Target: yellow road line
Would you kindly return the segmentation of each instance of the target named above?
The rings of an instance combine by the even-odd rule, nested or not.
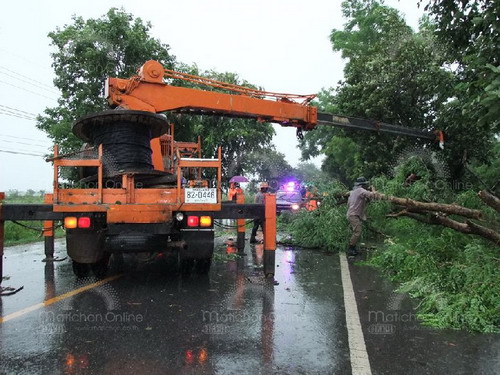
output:
[[[7,315],[4,317],[0,317],[0,324],[4,323],[8,321],[22,316],[26,314],[41,308],[49,306],[55,303],[99,286],[119,278],[123,274],[119,274],[104,279],[94,283],[90,284],[55,297],[44,301],[44,302],[36,304]]]

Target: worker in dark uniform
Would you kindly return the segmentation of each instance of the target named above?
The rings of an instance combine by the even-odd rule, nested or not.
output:
[[[269,188],[269,186],[267,182],[262,182],[260,186],[260,191],[256,194],[254,203],[260,204],[264,204],[264,200],[265,198],[264,194],[268,192]],[[257,243],[256,239],[256,235],[259,227],[259,225],[263,231],[263,220],[261,219],[254,219],[254,225],[252,229],[251,237],[250,238],[250,243]]]
[[[350,193],[348,200],[348,210],[346,215],[352,229],[352,235],[349,242],[348,255],[351,256],[355,256],[359,254],[356,246],[361,235],[363,222],[367,219],[365,211],[367,202],[374,197],[374,192],[368,191],[368,181],[363,177],[359,177],[356,181],[353,189]]]

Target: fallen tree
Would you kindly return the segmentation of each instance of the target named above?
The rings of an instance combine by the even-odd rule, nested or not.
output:
[[[444,226],[465,234],[472,234],[480,236],[500,246],[500,233],[493,229],[474,222],[470,219],[483,220],[486,216],[482,211],[468,208],[454,204],[434,203],[422,202],[407,198],[401,198],[383,194],[378,192],[374,192],[374,199],[381,200],[385,200],[396,204],[400,209],[399,213],[388,214],[387,217],[396,218],[403,216],[408,217],[427,224]],[[500,200],[494,196],[483,191],[478,194],[485,203],[496,209],[495,205],[499,203],[498,207],[500,207]],[[447,215],[456,215],[466,218],[465,223],[451,218]]]
[[[408,198],[404,198],[392,196],[377,192],[373,192],[373,199],[378,200],[384,200],[393,203],[399,208],[399,212],[386,215],[390,218],[407,217],[427,224],[444,226],[462,233],[480,236],[500,246],[500,233],[496,230],[474,222],[471,219],[485,222],[486,215],[480,210],[472,209],[455,204],[449,204],[430,202],[423,202]],[[477,194],[485,204],[500,212],[500,199],[486,191],[481,191]],[[346,204],[350,192],[338,192],[333,195],[337,200],[336,205]],[[466,218],[465,222],[459,221],[448,217],[448,215],[454,215]]]
[[[437,213],[431,214],[421,214],[407,211],[406,209],[395,214],[389,214],[387,217],[395,218],[403,216],[408,217],[427,224],[437,225],[441,225],[466,234],[475,234],[487,239],[498,245],[500,242],[500,234],[492,229],[485,227],[468,220],[465,223],[454,220]]]

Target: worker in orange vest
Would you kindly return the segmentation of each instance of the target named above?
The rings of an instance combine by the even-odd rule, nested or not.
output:
[[[235,182],[230,184],[230,188],[228,192],[228,199],[231,201],[236,201],[237,194],[243,194],[243,190],[241,188],[239,183],[237,182]]]
[[[316,191],[313,192],[312,189],[313,190],[311,186],[307,186],[307,191],[305,195],[306,203],[306,209],[309,211],[313,211],[317,209],[318,207],[317,202],[318,201],[314,199],[316,196]]]

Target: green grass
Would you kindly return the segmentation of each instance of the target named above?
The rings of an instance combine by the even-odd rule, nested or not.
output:
[[[38,231],[32,230],[19,225],[13,222],[7,221],[5,224],[5,230],[4,245],[7,246],[30,243],[39,241],[43,241],[43,238],[41,230],[43,227],[43,221],[21,221],[20,224],[39,229]],[[17,191],[7,192],[4,203],[19,204],[32,204],[43,203],[43,196],[32,194],[21,194]],[[65,233],[62,228],[57,228],[55,232],[55,237],[62,237]]]

